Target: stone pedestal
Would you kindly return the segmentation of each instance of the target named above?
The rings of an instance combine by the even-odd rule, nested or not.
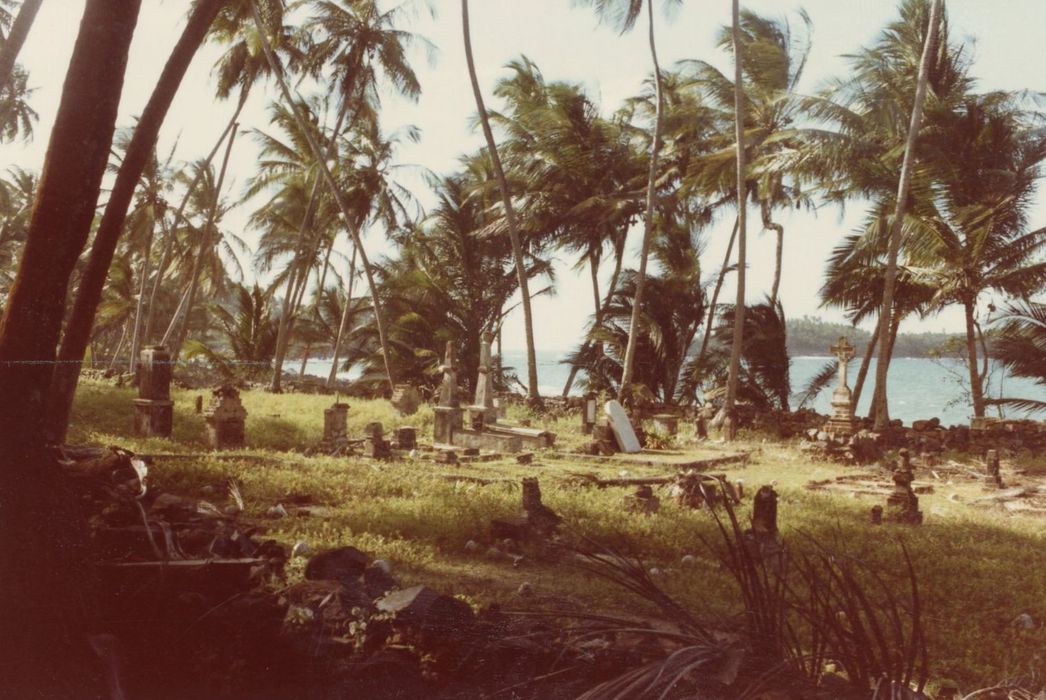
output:
[[[173,402],[169,400],[164,401],[144,399],[135,399],[134,430],[137,435],[151,437],[169,437],[172,431],[173,423]]]
[[[229,385],[224,385],[213,391],[211,401],[204,413],[207,428],[208,440],[211,448],[216,450],[241,448],[245,446],[245,421],[247,413],[240,401],[238,390]]]
[[[986,473],[984,480],[987,485],[999,488],[1003,488],[1003,482],[1001,478],[1000,467],[1000,460],[998,450],[991,449],[986,452]]]
[[[347,446],[348,435],[347,430],[347,416],[350,405],[338,402],[324,410],[324,426],[323,439],[321,443],[321,450],[326,453],[333,453],[343,451]]]
[[[918,498],[911,487],[914,477],[910,463],[910,455],[907,449],[903,449],[899,451],[901,462],[894,469],[893,473],[894,491],[887,497],[887,516],[890,521],[900,523],[917,525],[923,523],[923,515],[918,506]]]
[[[390,445],[384,438],[383,425],[379,422],[373,422],[365,425],[364,456],[375,458],[387,458],[390,454]]]
[[[494,401],[491,371],[492,367],[491,351],[492,335],[488,332],[484,332],[481,339],[478,373],[474,401],[474,406],[479,408],[482,412],[482,420],[484,424],[493,424],[497,422],[498,416]]]
[[[678,417],[673,414],[657,414],[653,416],[655,430],[663,435],[674,436],[678,434]]]
[[[447,444],[451,444],[452,439],[454,434],[464,429],[464,410],[458,407],[437,406],[434,409],[434,441],[438,443]]]
[[[416,439],[416,428],[412,426],[402,426],[396,429],[396,445],[397,449],[406,450],[411,450],[415,449],[417,444]]]
[[[139,397],[135,401],[134,429],[137,435],[152,437],[170,437],[173,425],[173,406],[169,393],[172,372],[170,358],[165,346],[148,346],[141,351],[138,368],[138,381]]]

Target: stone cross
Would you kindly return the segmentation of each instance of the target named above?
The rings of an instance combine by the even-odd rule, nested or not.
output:
[[[839,362],[839,386],[847,386],[847,376],[848,362],[855,357],[855,348],[851,345],[846,337],[840,337],[835,345],[831,346],[829,349],[837,358]]]
[[[849,435],[855,432],[854,409],[852,402],[852,394],[847,383],[847,375],[848,363],[855,355],[855,350],[846,337],[840,337],[835,345],[828,349],[837,357],[839,366],[838,383],[833,393],[831,403],[834,412],[825,427],[827,432],[837,435]]]

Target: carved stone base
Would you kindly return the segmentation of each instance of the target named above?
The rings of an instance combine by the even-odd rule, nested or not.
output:
[[[173,401],[166,400],[135,399],[134,430],[137,435],[148,437],[170,437],[173,424]]]
[[[434,408],[434,442],[445,444],[452,444],[453,435],[464,429],[464,409],[452,407],[438,406]]]

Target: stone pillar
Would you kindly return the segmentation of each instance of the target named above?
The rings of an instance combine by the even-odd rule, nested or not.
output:
[[[321,444],[321,450],[326,453],[333,453],[343,451],[347,446],[348,435],[347,430],[347,416],[350,405],[340,402],[336,402],[324,410],[324,423],[323,438]]]
[[[1003,484],[1000,471],[1000,460],[998,450],[991,449],[986,451],[986,474],[984,479],[987,484],[995,487],[1002,488]]]
[[[141,350],[138,369],[139,387],[139,397],[134,401],[135,407],[134,427],[136,434],[149,437],[170,437],[173,425],[173,403],[170,399],[169,390],[172,374],[170,356],[164,346],[148,346]]]
[[[917,525],[923,523],[923,514],[918,508],[918,500],[911,485],[914,480],[914,476],[910,463],[910,456],[907,449],[899,450],[901,461],[893,471],[894,490],[887,499],[887,511],[888,519],[894,522]]]
[[[245,421],[247,414],[240,400],[238,390],[230,385],[224,385],[212,391],[212,399],[204,413],[207,429],[209,444],[215,450],[241,448],[245,446]]]
[[[492,366],[491,351],[492,335],[488,332],[483,332],[481,340],[477,382],[473,406],[482,412],[483,424],[493,424],[497,422],[497,411],[494,404],[494,400],[491,371]]]
[[[443,380],[440,391],[439,403],[434,409],[434,443],[451,444],[454,433],[463,430],[464,422],[463,410],[460,406],[457,383],[453,342],[448,340],[446,347],[445,362],[440,368],[443,373]]]
[[[593,392],[589,392],[583,399],[581,414],[582,429],[582,433],[586,435],[592,434],[597,418],[597,395]]]
[[[847,379],[848,362],[855,356],[855,350],[846,337],[840,337],[837,343],[828,349],[838,358],[839,371],[837,385],[833,393],[831,404],[833,409],[832,415],[825,427],[825,431],[836,436],[848,436],[856,432],[856,424],[852,399],[852,392],[848,386]]]

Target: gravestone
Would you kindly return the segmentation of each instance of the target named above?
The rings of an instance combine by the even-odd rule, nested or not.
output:
[[[984,479],[986,484],[1000,488],[1003,487],[1000,470],[1000,460],[998,451],[995,449],[989,449],[986,454],[986,475]]]
[[[209,443],[212,449],[219,450],[223,449],[242,448],[245,444],[245,421],[247,414],[240,400],[238,390],[230,385],[223,385],[213,391],[211,401],[204,413]]]
[[[415,449],[417,444],[416,439],[416,428],[412,426],[399,426],[396,431],[396,445],[397,449],[406,450],[411,450]]]
[[[421,394],[417,388],[408,384],[397,384],[394,389],[391,401],[392,405],[397,409],[401,415],[412,415],[416,413],[421,404],[422,400]]]
[[[887,499],[887,519],[894,522],[917,525],[923,523],[923,514],[918,508],[918,498],[911,487],[914,477],[910,462],[910,455],[907,449],[900,449],[900,463],[895,466],[892,476],[894,484],[894,489]]]
[[[589,392],[583,399],[581,415],[582,434],[588,435],[591,434],[596,423],[597,397],[594,392]]]
[[[441,385],[438,404],[434,409],[434,439],[435,443],[451,444],[454,433],[462,431],[464,421],[463,410],[460,406],[457,383],[457,371],[454,363],[455,359],[453,341],[448,341],[446,345],[445,359],[444,364],[440,368],[443,374],[443,381]]]
[[[828,349],[838,358],[838,378],[837,385],[833,393],[831,403],[833,411],[832,415],[825,427],[826,431],[837,436],[850,435],[855,432],[856,426],[852,397],[852,393],[847,383],[847,373],[848,363],[855,355],[855,350],[846,337],[840,337],[835,345]]]
[[[610,427],[622,452],[629,453],[635,453],[641,451],[641,446],[635,431],[624,410],[619,402],[615,400],[608,400],[603,408],[608,419]]]
[[[647,485],[640,485],[633,494],[624,497],[624,504],[626,508],[632,512],[643,514],[653,514],[658,512],[660,507],[660,499],[654,494],[651,486]]]
[[[323,438],[321,444],[321,450],[326,453],[336,453],[344,451],[348,444],[347,419],[349,405],[341,402],[336,402],[324,410],[324,425]]]
[[[678,417],[673,414],[655,414],[653,418],[655,430],[661,434],[667,436],[674,436],[678,434]]]
[[[390,445],[384,438],[384,434],[383,425],[379,422],[371,422],[366,425],[364,429],[365,438],[364,443],[364,456],[375,458],[384,458],[389,456],[390,452]]]
[[[173,425],[173,403],[170,399],[169,390],[172,374],[170,357],[164,346],[148,346],[141,351],[138,368],[139,396],[135,401],[134,428],[136,434],[149,437],[170,437]]]

